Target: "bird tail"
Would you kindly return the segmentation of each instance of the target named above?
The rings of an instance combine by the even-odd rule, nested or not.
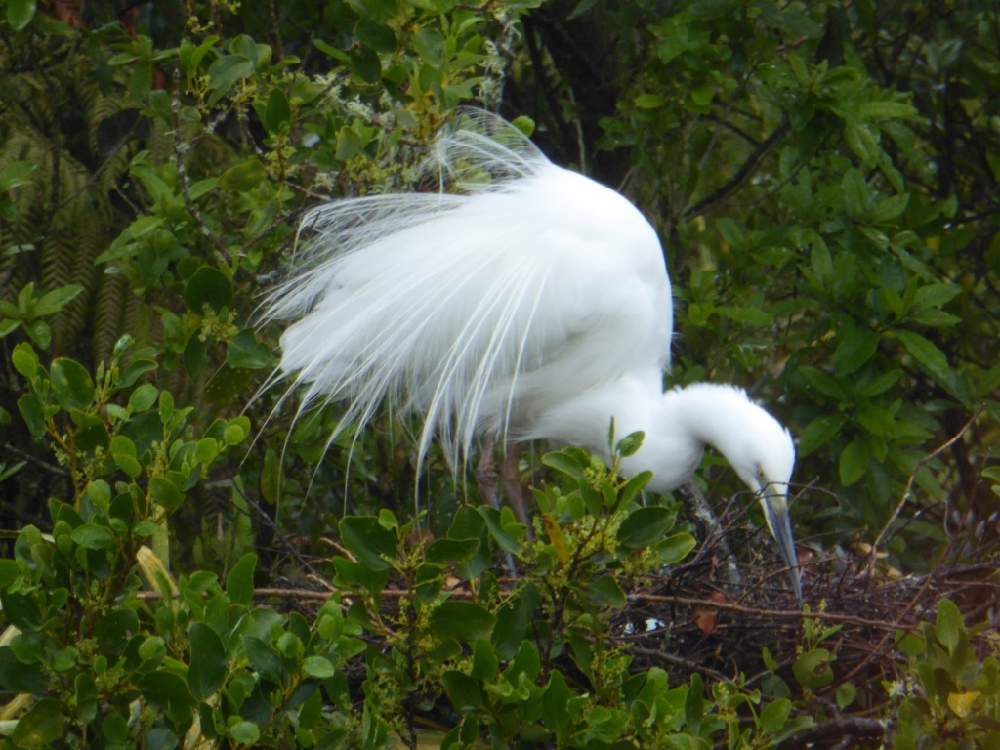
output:
[[[261,320],[296,320],[281,336],[281,362],[270,383],[292,382],[282,401],[296,388],[303,392],[299,412],[334,401],[344,401],[346,410],[330,441],[346,429],[361,429],[384,400],[401,413],[418,409],[426,415],[418,452],[421,461],[436,433],[455,466],[467,460],[481,423],[481,412],[499,379],[497,373],[517,373],[530,325],[546,276],[524,252],[512,258],[505,236],[514,219],[504,197],[551,163],[515,127],[487,112],[466,109],[441,132],[425,167],[461,192],[378,195],[338,201],[312,208],[303,219],[291,274],[267,296]]]

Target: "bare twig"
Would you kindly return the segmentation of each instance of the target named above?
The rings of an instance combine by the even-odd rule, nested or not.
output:
[[[790,122],[786,114],[772,133],[756,148],[750,154],[729,181],[705,197],[683,211],[682,216],[687,218],[700,214],[707,208],[721,201],[741,186],[750,176],[758,164],[771,149],[790,129]]]
[[[918,473],[926,464],[961,438],[972,426],[977,420],[984,407],[980,406],[969,420],[957,433],[924,457],[919,460],[910,474],[903,491],[892,514],[872,544],[868,557],[867,569],[869,573],[873,570],[876,560],[876,555],[878,548],[891,526],[897,519],[909,497],[913,484]]]

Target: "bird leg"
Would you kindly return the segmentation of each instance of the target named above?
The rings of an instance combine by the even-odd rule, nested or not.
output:
[[[705,541],[705,546],[710,550],[716,553],[716,557],[722,561],[726,580],[729,588],[736,588],[742,586],[742,580],[736,562],[720,524],[703,494],[694,481],[690,480],[683,486],[691,499],[690,504],[694,522]]]
[[[493,432],[486,434],[477,468],[477,476],[480,498],[499,511],[500,509],[498,494],[497,474],[494,459],[496,443],[496,436]]]
[[[497,474],[494,459],[496,444],[496,434],[488,433],[485,438],[479,462],[477,466],[477,479],[479,487],[480,499],[484,500],[497,510],[500,510],[498,491]],[[509,553],[504,553],[504,566],[509,577],[513,579],[518,577],[516,564],[513,555]]]
[[[518,521],[526,526],[530,535],[530,526],[525,506],[521,481],[519,460],[520,456],[520,442],[507,443],[504,457],[500,467],[500,475],[507,499]]]

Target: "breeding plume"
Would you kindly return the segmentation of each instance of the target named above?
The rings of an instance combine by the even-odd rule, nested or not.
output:
[[[270,297],[265,318],[295,320],[282,335],[279,374],[302,390],[301,410],[337,399],[347,408],[339,429],[364,426],[384,400],[400,413],[416,412],[424,419],[417,452],[421,458],[436,438],[458,468],[466,464],[481,435],[508,441],[539,439],[583,446],[609,459],[606,435],[613,417],[618,435],[644,431],[643,448],[623,461],[624,472],[653,471],[652,491],[670,491],[691,479],[707,443],[719,450],[754,493],[759,493],[767,523],[791,572],[795,594],[802,598],[785,496],[795,460],[791,435],[738,387],[703,383],[663,392],[672,330],[671,288],[657,235],[639,211],[621,195],[583,176],[555,166],[512,125],[481,111],[465,111],[439,137],[430,165],[455,192],[392,194],[343,200],[313,208],[304,219],[297,269]]]

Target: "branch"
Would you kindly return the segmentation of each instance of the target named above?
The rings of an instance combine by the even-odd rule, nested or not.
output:
[[[790,123],[787,114],[783,114],[781,121],[775,129],[766,140],[759,144],[738,169],[730,181],[683,211],[682,217],[687,218],[699,214],[712,205],[719,202],[738,189],[750,176],[759,163],[775,144],[781,138],[790,130]]]
[[[817,746],[824,746],[840,738],[853,737],[855,741],[859,739],[871,740],[884,737],[888,728],[888,723],[878,719],[850,716],[843,716],[810,727],[780,743],[781,750],[795,750],[802,748]],[[848,742],[844,747],[853,747],[854,743]]]
[[[927,463],[961,438],[971,427],[975,423],[983,409],[981,404],[969,421],[953,436],[930,453],[919,460],[909,476],[902,494],[892,514],[872,544],[868,559],[867,568],[869,575],[875,566],[877,549],[891,526],[897,519],[908,498],[917,474]]]

